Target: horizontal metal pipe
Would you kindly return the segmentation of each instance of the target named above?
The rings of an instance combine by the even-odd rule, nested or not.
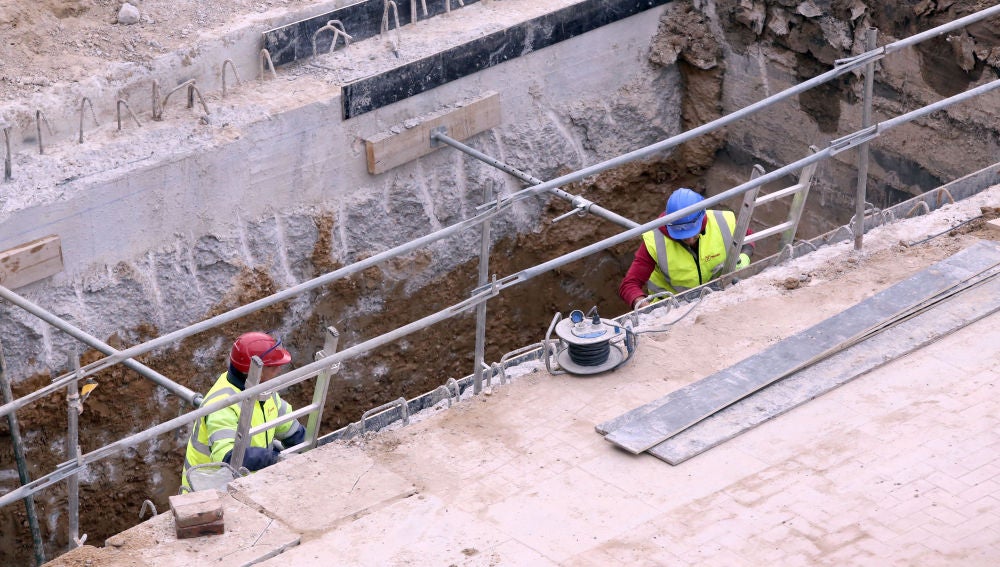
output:
[[[880,59],[887,53],[916,43],[915,38],[928,39],[999,13],[1000,5],[965,17],[939,27],[861,55],[818,76],[720,118],[678,135],[563,176],[535,185],[503,199],[500,207],[491,209],[464,221],[340,269],[307,281],[271,296],[252,302],[234,310],[126,349],[82,368],[85,376],[122,361],[218,326],[357,272],[425,245],[478,225],[498,214],[502,207],[625,164],[650,156],[726,126],[758,111],[868,64],[872,60]],[[0,406],[0,416],[6,415],[24,405],[65,385],[73,377],[72,373],[58,378],[48,386],[11,403]],[[651,227],[641,230],[633,228],[625,234],[640,234]],[[666,223],[665,217],[661,217],[662,223],[653,225],[653,229]]]
[[[517,169],[469,146],[451,138],[439,132],[431,133],[431,138],[446,144],[528,183],[535,185],[543,183],[543,181]],[[638,227],[638,223],[593,203],[586,201],[590,205],[586,207],[587,212],[628,228]],[[551,188],[549,192],[577,206],[582,198],[558,188]]]
[[[119,440],[80,456],[76,460],[65,463],[47,475],[0,496],[0,507],[8,505],[79,472],[87,465],[181,427],[187,426],[195,420],[246,399],[255,397],[266,392],[275,391],[294,385],[342,362],[356,357],[468,310],[498,294],[499,287],[493,286],[462,302],[384,334],[291,371],[239,393],[204,406],[143,431]]]
[[[456,224],[324,275],[302,283],[272,295],[244,305],[233,310],[123,350],[82,367],[83,376],[91,375],[115,364],[229,322],[279,302],[347,276],[357,273],[388,259],[404,254],[440,239],[477,226],[481,222],[499,214],[502,209],[493,208]],[[6,415],[64,386],[71,380],[77,378],[76,373],[69,373],[55,379],[48,385],[0,407],[0,416]]]
[[[99,339],[76,327],[64,319],[60,318],[7,288],[0,285],[0,297],[23,309],[89,346],[107,355],[113,355],[119,351]],[[195,406],[200,405],[202,395],[176,382],[133,359],[124,360],[125,366]]]
[[[842,150],[831,146],[769,173],[757,177],[743,184],[690,206],[619,234],[513,275],[493,284],[464,301],[404,326],[294,370],[220,401],[200,408],[91,452],[49,474],[0,497],[0,508],[24,498],[73,474],[86,465],[182,426],[186,426],[194,420],[247,398],[271,391],[275,391],[301,382],[326,369],[468,310],[482,302],[494,297],[502,290],[579,259],[641,235],[675,220],[706,208],[797,171],[806,166],[828,158]],[[922,110],[916,110],[890,122],[894,126],[923,115]],[[935,104],[942,108],[969,98],[960,94]],[[1000,86],[999,80],[979,88],[984,92]],[[879,124],[873,131],[872,137],[890,129]]]
[[[520,272],[505,279],[502,289],[527,280],[546,272],[578,260],[595,253],[640,236],[644,232],[652,230],[686,216],[740,195],[753,188],[758,187],[843,151],[843,148],[831,146],[823,149],[793,163],[753,179],[745,183],[695,204],[642,225]],[[876,124],[874,128],[866,129],[870,133],[863,138],[856,133],[842,138],[872,139],[901,124],[908,122],[932,112],[922,108],[881,123]],[[935,111],[969,99],[968,93],[982,94],[1000,87],[1000,79],[933,104]]]
[[[887,54],[909,47],[944,34],[967,26],[972,23],[994,16],[1000,15],[1000,4],[963,17],[953,21],[895,42],[888,44],[883,48]]]

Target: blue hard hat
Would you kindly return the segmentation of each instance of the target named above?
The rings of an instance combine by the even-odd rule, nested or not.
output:
[[[705,211],[701,210],[676,220],[666,226],[670,237],[676,240],[681,240],[693,237],[701,232]],[[666,213],[670,214],[700,202],[704,200],[702,196],[688,188],[679,188],[671,194],[667,202]]]

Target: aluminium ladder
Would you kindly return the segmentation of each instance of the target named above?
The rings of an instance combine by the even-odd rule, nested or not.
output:
[[[801,217],[815,171],[818,166],[818,162],[806,166],[801,170],[798,181],[795,185],[758,197],[759,186],[745,192],[743,202],[727,253],[726,259],[722,271],[723,275],[733,271],[743,244],[755,242],[776,234],[781,234],[780,250],[793,243],[799,221]],[[786,221],[770,228],[748,235],[746,233],[755,208],[760,205],[789,196],[793,196]],[[764,173],[763,168],[759,165],[754,165],[751,181]],[[816,147],[811,147],[811,151],[816,151]]]

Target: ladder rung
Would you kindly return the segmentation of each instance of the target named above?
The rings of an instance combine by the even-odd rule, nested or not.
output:
[[[749,243],[757,241],[782,232],[790,228],[794,225],[792,221],[788,221],[772,227],[746,236],[743,243]]]
[[[271,421],[250,429],[249,434],[251,438],[255,435],[281,424],[288,422],[299,417],[310,413],[320,407],[316,404],[310,404],[306,406]]]
[[[759,197],[755,202],[755,207],[760,205],[798,192],[805,188],[805,185],[800,183],[778,191]]]

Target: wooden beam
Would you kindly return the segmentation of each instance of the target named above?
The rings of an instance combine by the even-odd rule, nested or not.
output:
[[[56,235],[50,235],[18,246],[4,251],[0,252],[0,285],[13,289],[32,283],[60,272],[63,268],[63,263],[60,238]]]
[[[501,121],[500,96],[494,92],[487,92],[481,96],[465,103],[437,111],[431,114],[413,119],[365,139],[368,170],[371,174],[379,174],[428,154],[443,146],[432,147],[430,137],[432,130],[444,127],[446,135],[457,140],[463,140],[499,125]]]

